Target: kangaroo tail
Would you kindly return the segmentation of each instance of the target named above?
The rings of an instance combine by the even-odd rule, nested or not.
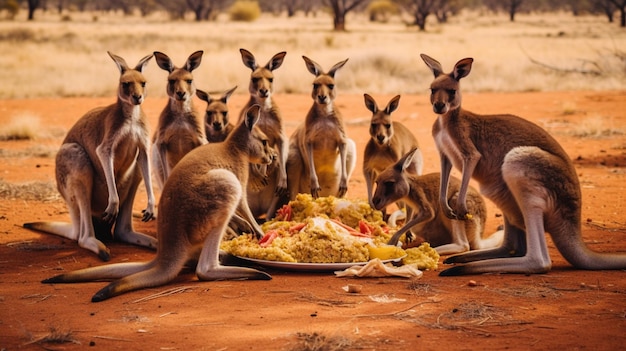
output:
[[[59,275],[43,280],[42,283],[50,284],[57,283],[72,283],[96,281],[118,279],[147,269],[154,265],[152,262],[127,262],[125,263],[118,263],[105,265],[96,267],[92,267],[79,270]]]
[[[22,227],[29,229],[47,233],[52,234],[68,237],[72,231],[72,224],[65,222],[43,221],[41,222],[34,222],[24,223]]]
[[[601,253],[593,251],[587,247],[581,238],[580,231],[580,226],[573,223],[567,223],[561,226],[557,229],[564,231],[565,234],[557,235],[551,235],[555,245],[564,258],[575,267],[580,269],[597,270],[620,269],[626,269],[626,253],[619,254],[617,253]]]

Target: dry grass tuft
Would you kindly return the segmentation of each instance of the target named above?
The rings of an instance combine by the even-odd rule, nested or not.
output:
[[[601,116],[594,116],[596,117],[587,118],[583,120],[567,132],[567,134],[573,136],[581,138],[601,138],[617,136],[623,136],[625,132],[621,129],[617,128],[612,121],[607,121],[607,119]]]
[[[289,349],[292,351],[334,351],[343,350],[348,347],[353,346],[353,342],[349,339],[341,336],[332,337],[326,336],[316,332],[310,333],[299,332],[296,335],[299,344]]]
[[[68,343],[79,344],[81,343],[74,337],[72,330],[62,330],[55,327],[50,327],[49,333],[36,337],[31,335],[30,338],[31,340],[24,345],[39,344],[64,344]]]
[[[40,122],[38,117],[28,114],[23,114],[12,118],[11,122],[0,129],[0,141],[13,140],[33,140],[37,138],[40,129]]]
[[[60,195],[57,190],[56,185],[52,182],[48,182],[36,181],[19,184],[15,184],[7,182],[0,178],[0,198],[12,200],[17,199],[29,201],[40,201],[47,202],[60,200]]]

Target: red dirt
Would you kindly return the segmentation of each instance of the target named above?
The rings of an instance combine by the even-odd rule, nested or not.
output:
[[[626,271],[584,271],[573,269],[548,241],[554,269],[546,275],[512,275],[498,274],[442,278],[437,271],[426,271],[421,279],[387,278],[337,278],[331,273],[299,273],[270,270],[272,281],[237,281],[199,282],[192,273],[185,273],[168,286],[133,292],[97,304],[89,302],[92,295],[107,283],[100,282],[68,285],[43,285],[39,281],[61,272],[103,264],[94,254],[80,248],[73,241],[22,229],[21,223],[39,220],[69,220],[62,200],[38,201],[0,198],[0,349],[71,350],[89,345],[95,349],[196,350],[281,350],[528,349],[611,350],[623,348],[626,341]],[[555,135],[574,161],[581,180],[583,196],[583,239],[594,251],[626,253],[625,187],[626,169],[626,142],[623,135],[577,138],[566,131],[581,128],[585,120],[604,120],[608,129],[626,132],[626,92],[559,92],[555,93],[487,94],[464,94],[464,107],[478,113],[515,113],[541,125]],[[2,160],[0,177],[13,184],[39,180],[54,183],[54,158],[23,155],[16,152],[45,144],[54,151],[73,122],[90,108],[112,102],[112,98],[78,98],[72,99],[0,100],[0,122],[3,126],[24,113],[39,116],[43,137],[30,141],[0,141]],[[430,133],[434,118],[425,95],[403,96],[395,118],[408,125],[421,142],[425,158],[425,172],[438,171],[438,159]],[[339,95],[337,102],[347,122],[347,130],[361,153],[368,138],[368,114],[361,95]],[[289,134],[303,118],[311,102],[306,95],[281,95],[275,97],[285,116]],[[155,253],[141,248],[111,243],[112,262],[149,260]],[[353,175],[347,197],[366,197],[359,154],[358,168]],[[153,128],[164,99],[148,99],[144,106]],[[493,232],[501,222],[498,209],[490,204],[487,232]],[[143,223],[137,220],[134,228],[156,236],[155,222]],[[136,300],[177,287],[178,293],[142,302]],[[238,112],[247,97],[234,95],[230,109]],[[364,286],[359,294],[346,293],[341,287],[351,283]],[[136,210],[142,209],[147,199],[143,190],[137,195]],[[381,106],[392,96],[375,96]]]

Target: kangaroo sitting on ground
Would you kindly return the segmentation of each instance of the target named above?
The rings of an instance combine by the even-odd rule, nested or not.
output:
[[[261,115],[259,126],[267,136],[271,146],[275,149],[278,156],[275,162],[268,166],[251,165],[250,178],[247,188],[248,200],[253,214],[257,217],[263,217],[268,220],[274,217],[280,199],[287,191],[287,176],[286,167],[288,151],[288,139],[285,133],[282,116],[278,107],[272,98],[274,77],[273,72],[282,65],[286,52],[277,53],[263,66],[259,66],[253,54],[244,49],[240,49],[241,57],[245,66],[251,69],[249,88],[250,97],[243,110],[252,105],[257,104],[261,106]]]
[[[156,51],[154,55],[158,66],[169,73],[166,91],[169,98],[167,104],[160,115],[158,124],[153,137],[152,156],[153,169],[158,187],[162,188],[172,169],[188,152],[197,147],[206,143],[206,140],[198,112],[194,108],[193,98],[196,92],[193,80],[192,71],[199,67],[204,51],[197,51],[191,54],[182,67],[176,67],[172,61],[166,54]]]
[[[134,69],[128,67],[124,59],[109,52],[110,56],[116,64],[120,72],[117,102],[109,106],[93,109],[80,118],[67,134],[56,156],[55,167],[57,187],[68,207],[71,223],[53,222],[39,222],[25,223],[23,227],[62,236],[77,241],[80,246],[95,253],[104,261],[110,260],[110,250],[100,241],[110,239],[113,228],[113,239],[156,249],[156,239],[150,236],[135,232],[132,223],[132,211],[135,194],[142,178],[146,187],[148,199],[147,207],[143,212],[143,222],[153,219],[155,202],[150,175],[150,167],[148,157],[149,142],[147,121],[141,105],[144,100],[146,80],[141,73],[153,55],[148,55],[141,59]]]
[[[626,254],[597,253],[589,249],[584,243],[581,236],[581,191],[576,171],[568,155],[554,138],[537,125],[513,115],[480,115],[461,109],[460,79],[468,75],[474,59],[466,58],[458,61],[450,73],[444,73],[440,62],[422,53],[422,58],[434,75],[430,98],[434,111],[438,116],[432,131],[441,160],[440,204],[446,216],[461,220],[468,219],[467,195],[470,177],[479,182],[481,193],[499,207],[504,216],[504,242],[500,248],[475,251],[449,257],[443,263],[461,263],[440,273],[444,276],[496,272],[522,273],[527,274],[548,272],[551,268],[551,261],[545,239],[545,232],[550,234],[556,247],[566,260],[579,269],[626,269]],[[461,185],[456,203],[451,205],[446,201],[451,170],[453,166],[462,172]]]
[[[259,106],[252,106],[247,112],[245,117],[223,143],[210,143],[193,150],[177,164],[164,186],[160,200],[157,222],[158,247],[156,256],[150,262],[133,262],[119,263],[84,269],[46,279],[42,283],[68,283],[107,280],[115,280],[92,296],[92,302],[98,302],[134,290],[166,284],[175,278],[188,262],[197,262],[196,273],[200,280],[249,279],[267,280],[272,278],[264,272],[244,267],[222,266],[219,261],[219,246],[231,218],[238,215],[249,222],[256,237],[261,238],[264,234],[252,217],[247,205],[244,185],[247,180],[249,163],[269,164],[275,156],[264,134],[255,124],[259,117]]]
[[[391,115],[399,106],[400,94],[391,99],[383,110],[379,108],[375,100],[368,94],[364,94],[365,105],[372,113],[369,132],[371,138],[365,146],[363,158],[363,174],[366,181],[367,193],[368,199],[370,206],[374,207],[372,202],[373,188],[374,183],[378,175],[384,170],[398,161],[404,155],[413,149],[417,148],[411,157],[412,163],[406,167],[407,171],[417,175],[421,175],[423,168],[423,158],[416,137],[401,123],[397,121],[392,121]],[[397,207],[404,208],[403,204],[399,203]],[[385,212],[385,207],[379,210]]]
[[[205,128],[205,134],[208,142],[223,142],[235,127],[229,120],[229,112],[227,104],[228,101],[233,92],[237,89],[237,85],[229,90],[223,93],[219,99],[215,99],[210,96],[208,92],[198,89],[195,94],[203,101],[207,102],[204,124]]]
[[[312,92],[313,104],[308,113],[304,122],[298,126],[291,136],[288,164],[289,194],[292,201],[298,193],[309,193],[315,198],[322,196],[332,196],[342,197],[346,194],[348,187],[348,181],[356,165],[356,145],[353,140],[347,137],[341,114],[334,104],[336,93],[334,77],[337,71],[345,65],[347,59],[336,64],[326,73],[321,66],[307,57],[303,56],[308,71],[315,76]]]
[[[470,250],[498,247],[502,241],[502,230],[485,239],[483,235],[487,214],[487,210],[483,199],[475,189],[469,186],[467,196],[467,206],[472,218],[463,221],[450,219],[443,214],[438,201],[440,177],[440,173],[432,173],[424,175],[418,175],[410,168],[414,166],[414,159],[419,151],[415,148],[402,156],[398,161],[381,172],[376,179],[376,190],[372,199],[375,208],[379,210],[394,202],[401,201],[411,209],[412,217],[409,216],[404,226],[393,235],[388,244],[396,245],[400,237],[406,233],[408,239],[412,236],[418,237],[426,241],[441,255],[446,255],[464,252]],[[460,186],[460,180],[451,176],[449,186],[447,203],[456,203]]]

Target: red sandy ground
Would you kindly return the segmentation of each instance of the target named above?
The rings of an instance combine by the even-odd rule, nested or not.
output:
[[[43,285],[40,280],[62,272],[102,264],[97,257],[70,240],[24,230],[21,223],[38,220],[68,220],[64,202],[0,198],[0,350],[71,350],[87,347],[102,350],[127,349],[150,350],[428,350],[515,349],[612,350],[623,348],[626,342],[626,271],[582,271],[571,268],[548,239],[554,268],[547,275],[488,275],[440,278],[437,271],[426,271],[421,279],[387,278],[337,278],[331,273],[299,273],[270,270],[272,281],[236,281],[200,282],[189,272],[167,286],[134,292],[97,304],[89,302],[92,295],[103,286],[103,282],[66,285]],[[464,94],[464,107],[479,113],[515,113],[539,124],[555,135],[575,162],[583,189],[583,239],[595,251],[626,253],[625,191],[626,143],[623,135],[579,138],[566,131],[582,127],[583,120],[605,118],[606,127],[626,132],[626,92],[562,92],[554,93],[491,94]],[[54,182],[54,157],[18,156],[17,151],[44,145],[55,150],[73,122],[91,107],[112,103],[113,97],[0,101],[0,122],[3,126],[24,113],[39,116],[44,137],[33,141],[2,141],[0,147],[10,155],[2,158],[1,177],[12,184],[38,180]],[[403,96],[394,118],[407,124],[420,140],[425,158],[425,172],[438,171],[438,159],[429,129],[435,119],[425,95]],[[347,130],[361,152],[368,139],[369,114],[360,95],[339,95],[337,102],[347,123]],[[274,97],[284,113],[289,134],[302,119],[311,103],[309,95],[282,95]],[[112,262],[149,260],[155,253],[138,247],[111,243]],[[348,198],[366,197],[360,154],[357,169],[351,178]],[[165,99],[148,98],[144,106],[153,128]],[[492,233],[501,222],[497,209],[490,205],[487,231]],[[156,236],[155,222],[143,223],[137,220],[135,228]],[[145,301],[139,299],[177,287],[178,293]],[[363,285],[361,294],[349,294],[341,288],[349,283]],[[237,113],[246,96],[234,96],[230,108]],[[142,189],[137,197],[136,210],[145,207],[146,194]],[[391,96],[374,96],[383,107]]]

